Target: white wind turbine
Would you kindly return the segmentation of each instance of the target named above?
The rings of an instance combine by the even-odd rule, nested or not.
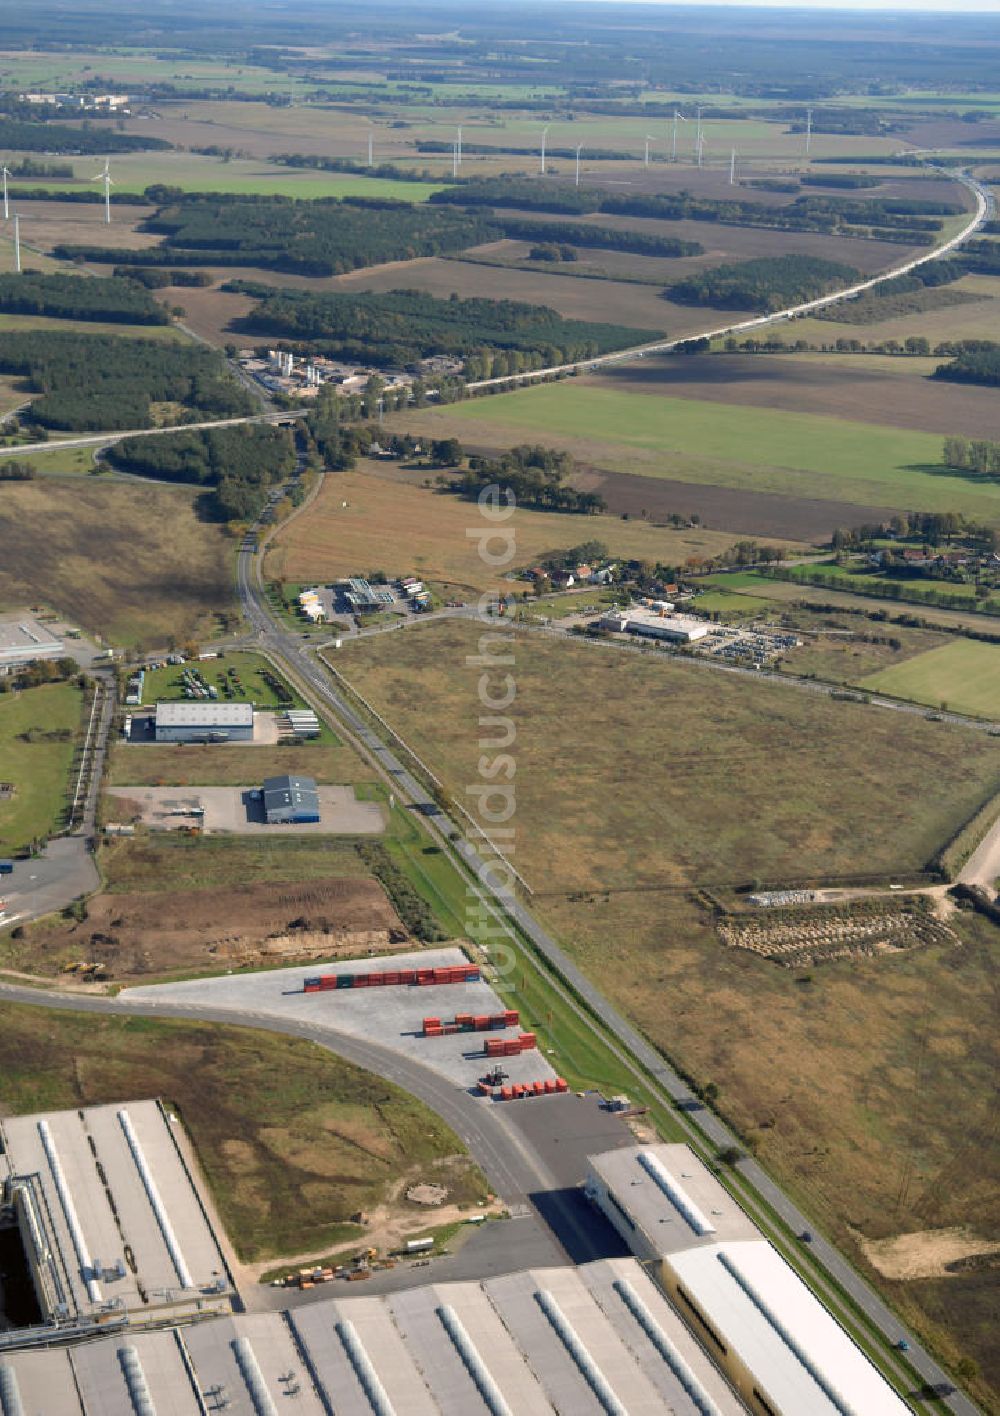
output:
[[[540,164],[540,173],[545,176],[546,168],[546,142],[550,124],[543,127],[541,139]]]
[[[582,148],[582,143],[576,147],[575,168],[575,186],[579,188],[580,180],[580,160]]]
[[[106,157],[104,166],[101,172],[95,175],[92,180],[99,181],[103,181],[104,186],[105,208],[105,223],[110,225],[111,221],[110,198],[110,189],[113,184],[113,180],[110,176],[109,159]]]
[[[11,175],[5,161],[2,167],[3,194],[4,216],[5,220],[9,219],[8,180]]]
[[[648,168],[650,161],[650,145],[653,140],[652,136],[646,135],[645,141],[644,158],[644,167]]]
[[[16,211],[13,215],[14,231],[14,247],[15,267],[16,273],[21,273],[22,269],[21,259],[20,236],[20,215]]]
[[[677,154],[678,122],[688,122],[687,118],[675,109],[673,116],[673,125],[671,155],[671,160],[676,162]]]

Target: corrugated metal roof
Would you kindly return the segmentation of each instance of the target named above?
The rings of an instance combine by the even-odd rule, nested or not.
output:
[[[253,727],[254,705],[250,703],[227,703],[198,701],[156,703],[156,726],[173,727],[211,728],[230,727]]]

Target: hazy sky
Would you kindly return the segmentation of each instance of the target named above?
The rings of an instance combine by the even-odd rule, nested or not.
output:
[[[716,5],[723,7],[737,6],[759,8],[763,6],[802,9],[858,10],[869,11],[925,11],[943,13],[994,13],[1000,16],[1000,0],[621,0],[621,3],[642,3]],[[613,4],[620,0],[611,0]]]

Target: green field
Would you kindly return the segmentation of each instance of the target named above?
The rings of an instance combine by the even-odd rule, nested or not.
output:
[[[82,693],[74,683],[57,683],[0,696],[0,782],[13,786],[13,796],[0,798],[0,851],[6,854],[50,833],[59,823],[66,800],[66,791],[80,723]]]
[[[150,325],[76,320],[37,315],[0,313],[0,335],[27,330],[47,330],[62,331],[71,330],[94,335],[115,335],[126,338],[145,338],[176,341],[190,338],[174,325]]]
[[[265,673],[284,685],[284,681],[260,654],[249,652],[228,652],[214,659],[201,661],[189,660],[184,666],[170,665],[145,673],[143,703],[183,701],[186,697],[183,680],[185,669],[200,676],[209,685],[217,688],[219,701],[236,701],[253,702],[258,708],[274,709],[284,705],[272,683],[266,682]],[[286,685],[293,702],[284,706],[304,707],[304,702],[294,690]],[[234,686],[234,675],[242,685],[242,691],[237,691]]]
[[[861,680],[860,687],[939,707],[944,706],[953,711],[1000,720],[1000,646],[963,639],[956,640]]]

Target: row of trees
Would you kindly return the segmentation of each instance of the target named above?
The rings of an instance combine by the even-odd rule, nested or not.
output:
[[[439,479],[439,485],[470,499],[476,499],[484,488],[493,485],[500,487],[502,496],[513,496],[517,504],[535,509],[592,514],[604,511],[607,503],[597,494],[579,491],[565,484],[574,467],[571,455],[538,445],[520,445],[496,458],[471,457],[467,470],[456,478]]]
[[[950,363],[939,366],[935,371],[933,377],[949,381],[977,384],[994,387],[1000,386],[1000,345],[994,344],[976,349],[963,349]]]
[[[985,440],[972,440],[959,436],[946,437],[943,446],[943,461],[947,467],[994,479],[1000,478],[1000,442]]]
[[[37,396],[21,418],[42,427],[78,431],[126,429],[151,423],[151,403],[168,402],[182,405],[181,419],[239,416],[253,411],[256,405],[250,395],[232,378],[221,355],[202,346],[63,331],[33,330],[7,334],[0,343],[0,372],[22,376]]]
[[[982,549],[991,551],[1000,547],[1000,529],[968,519],[960,511],[895,513],[889,520],[834,530],[831,544],[835,550],[865,550],[890,536],[899,540],[919,540],[929,547],[939,547],[959,539]]]
[[[683,257],[703,254],[704,248],[700,243],[638,231],[624,230],[576,222],[560,222],[534,221],[507,215],[497,215],[492,220],[504,236],[525,241],[541,241],[567,244],[574,247],[603,249],[654,257]]]

